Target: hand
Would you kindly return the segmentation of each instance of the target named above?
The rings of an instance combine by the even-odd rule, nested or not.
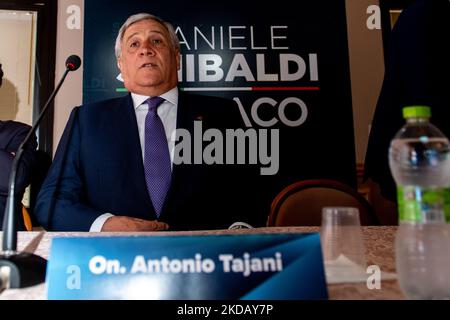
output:
[[[114,216],[107,219],[104,224],[101,230],[102,232],[129,231],[135,231],[139,232],[146,231],[160,231],[167,230],[169,226],[165,223],[154,220],[152,221],[140,219],[132,217],[122,216]]]

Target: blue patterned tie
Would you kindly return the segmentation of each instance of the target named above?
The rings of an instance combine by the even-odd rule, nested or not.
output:
[[[165,100],[157,96],[146,100],[149,107],[145,122],[145,140],[144,163],[145,177],[148,191],[158,218],[161,212],[171,180],[171,164],[169,150],[163,123],[157,113],[157,107]]]

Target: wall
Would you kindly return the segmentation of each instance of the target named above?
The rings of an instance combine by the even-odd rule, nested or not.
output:
[[[373,13],[367,14],[368,7],[372,5],[379,5],[379,0],[346,0],[349,51],[351,70],[352,96],[355,137],[356,159],[357,163],[363,163],[364,159],[370,130],[370,126],[384,75],[384,61],[382,35],[381,29],[369,29],[367,25],[368,19],[371,26],[377,22],[372,20]]]
[[[0,87],[0,119],[5,120],[14,120],[25,123],[31,124],[32,116],[34,81],[34,71],[35,65],[34,56],[36,33],[36,13],[21,11],[14,11],[0,10],[0,39],[2,40],[0,44],[0,60],[4,74],[2,87]]]
[[[57,27],[55,78],[55,85],[59,81],[65,70],[65,61],[71,54],[76,54],[83,58],[83,20],[84,0],[58,0]],[[60,138],[63,132],[71,111],[76,106],[80,105],[82,101],[83,67],[83,60],[82,65],[77,71],[69,73],[64,83],[55,99],[53,145],[55,151]]]

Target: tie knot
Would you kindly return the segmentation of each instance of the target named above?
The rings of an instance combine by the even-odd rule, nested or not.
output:
[[[155,96],[150,98],[149,98],[145,101],[147,102],[149,106],[149,110],[154,109],[155,109],[161,104],[162,104],[165,99],[161,97],[157,96]]]

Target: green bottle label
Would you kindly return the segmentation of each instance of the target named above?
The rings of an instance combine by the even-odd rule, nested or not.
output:
[[[416,186],[398,186],[397,189],[399,221],[419,222],[444,221],[450,222],[450,188],[424,188]]]
[[[445,219],[447,223],[450,223],[450,188],[445,188],[444,191],[444,205]]]

